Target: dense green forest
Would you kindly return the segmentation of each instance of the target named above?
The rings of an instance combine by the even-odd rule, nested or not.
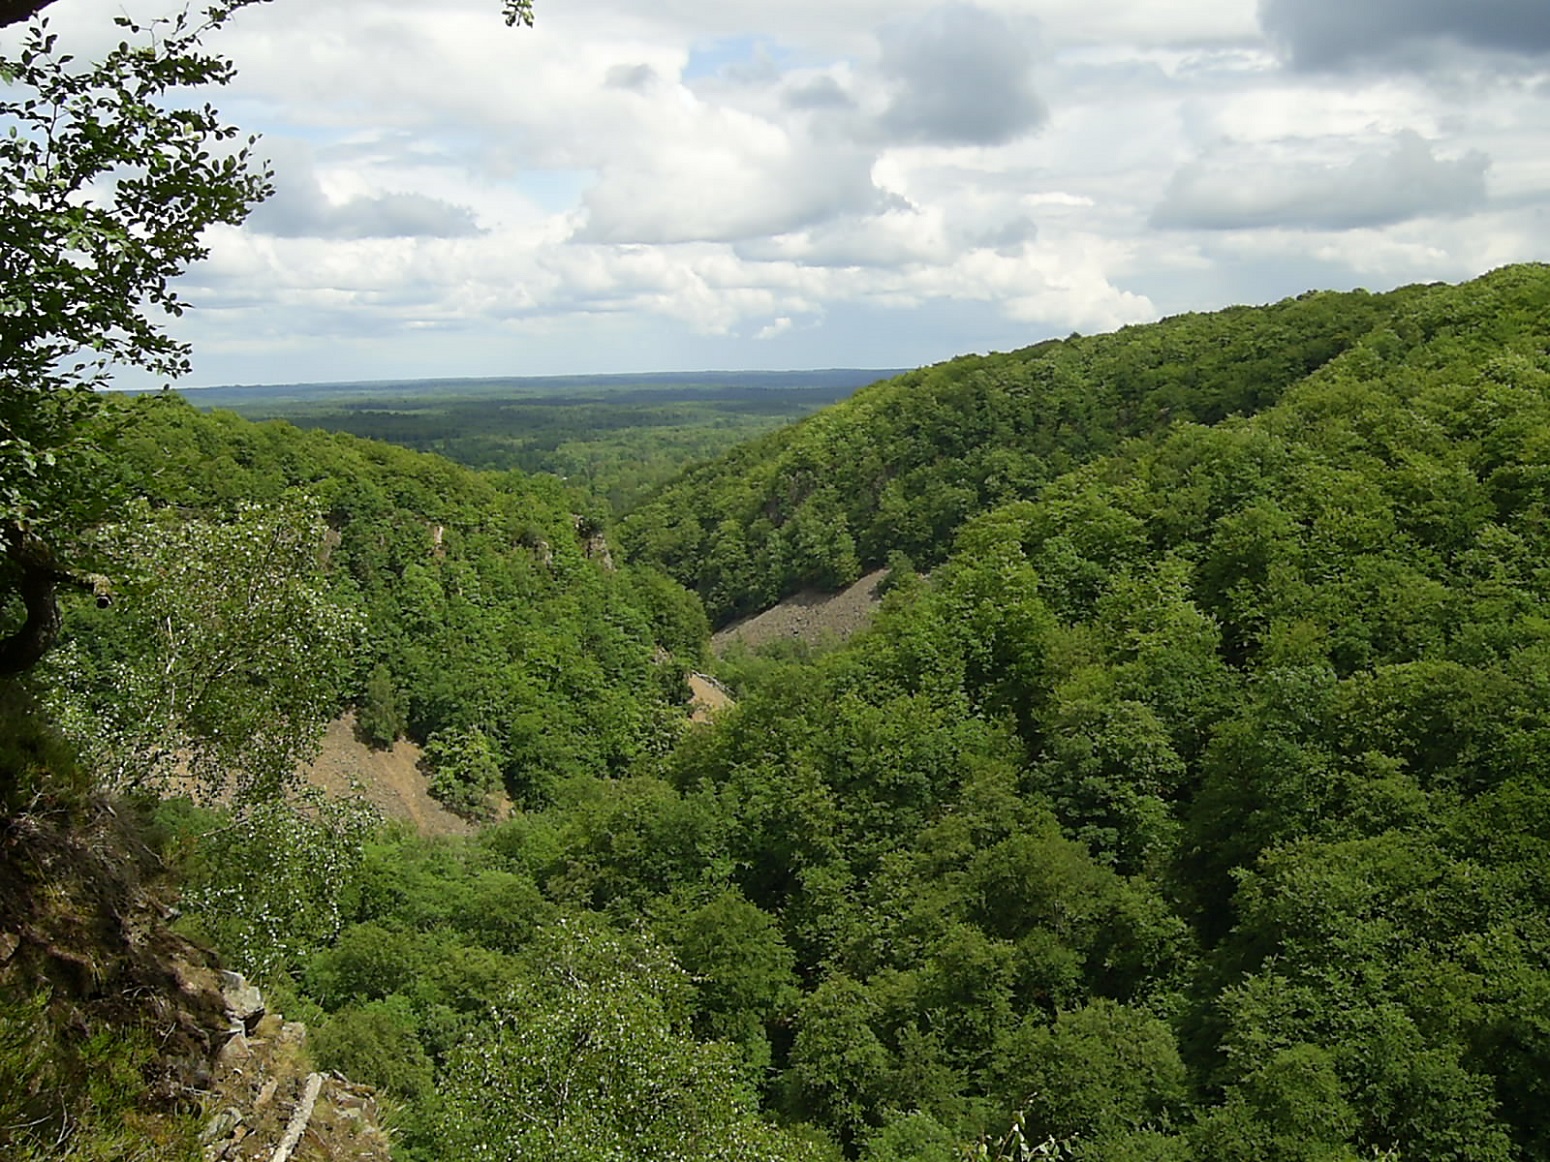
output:
[[[378,1088],[400,1161],[769,1162],[1355,1162],[1359,1159],[1530,1162],[1550,1155],[1550,266],[1512,266],[1465,285],[1306,296],[913,371],[693,467],[714,443],[664,442],[675,415],[543,402],[500,447],[461,448],[479,467],[370,439],[198,410],[170,395],[111,400],[99,392],[114,365],[176,379],[191,355],[159,317],[183,311],[173,279],[208,253],[200,239],[274,193],[267,169],[202,96],[234,73],[200,42],[253,0],[140,26],[125,16],[100,60],[78,61],[36,20],[0,65],[0,217],[7,295],[0,328],[0,1157],[19,1160],[324,1159],[314,1143],[268,1148],[258,1107],[305,1132],[325,1074]],[[438,839],[305,784],[301,769],[326,725],[354,721],[363,745],[419,744],[431,793],[464,818],[469,834]],[[842,644],[712,659],[709,629],[803,587],[833,588],[886,561],[887,596],[868,629]],[[265,1038],[296,1092],[254,1089],[235,1110],[220,1087]],[[720,666],[738,701],[701,723],[688,715],[691,671]],[[450,452],[489,400],[426,439]],[[377,434],[412,440],[398,415],[366,408]],[[364,1162],[366,1148],[352,1131],[330,1162]],[[271,1014],[217,960],[262,984]],[[505,0],[506,23],[532,23],[528,0]],[[49,5],[27,0],[0,13],[7,26]]]
[[[302,427],[338,431],[436,453],[476,469],[553,474],[585,490],[615,513],[624,512],[688,464],[711,460],[739,444],[838,401],[889,373],[838,370],[818,372],[754,372],[438,381],[396,383],[209,388],[184,393],[195,406],[225,408],[251,419],[283,418]]]
[[[251,704],[278,720],[316,721],[350,703],[381,743],[402,731],[426,743],[443,798],[477,818],[499,784],[515,808],[468,839],[426,839],[342,805],[253,793],[226,809],[161,802],[150,839],[183,883],[183,920],[314,1030],[319,1064],[381,1087],[395,1101],[402,1158],[857,1159],[896,1162],[1039,1156],[1126,1162],[1340,1162],[1371,1157],[1492,1162],[1550,1157],[1550,571],[1550,267],[1512,267],[1463,286],[1304,298],[964,360],[906,375],[673,481],[620,522],[630,564],[584,497],[552,478],[481,472],[383,444],[144,398],[105,417],[121,517],[88,540],[104,571],[130,579],[111,608],[73,598],[63,640],[27,684],[101,771],[133,772],[143,709],[164,672],[200,674],[209,700],[188,702],[174,723],[198,740]],[[703,727],[686,722],[684,670],[707,664],[708,621],[690,582],[719,618],[890,558],[889,594],[871,629],[832,651],[739,663],[739,704]],[[178,644],[166,592],[236,651],[282,669],[223,667]],[[236,632],[263,602],[221,603],[279,586],[288,603],[248,639]],[[263,768],[217,745],[209,767]]]
[[[690,595],[648,567],[615,567],[596,516],[581,510],[588,500],[548,476],[474,473],[444,459],[344,435],[301,431],[280,421],[254,425],[229,413],[204,415],[173,397],[149,396],[127,405],[112,419],[120,487],[164,520],[230,520],[247,506],[290,505],[309,514],[323,529],[330,599],[353,614],[357,629],[338,689],[362,707],[368,728],[380,743],[405,730],[435,746],[454,738],[487,754],[511,792],[542,801],[549,782],[577,774],[600,776],[624,772],[643,753],[665,748],[687,693],[682,679],[704,650],[705,618]],[[135,649],[110,628],[133,620],[122,601],[110,610],[83,609],[79,649],[62,651],[54,666],[81,661],[100,672],[114,665],[113,649]],[[230,578],[231,558],[215,563]]]
[[[1232,414],[1250,414],[1276,401],[1287,389],[1389,322],[1427,289],[1414,286],[1385,295],[1312,293],[1272,306],[1183,316],[1106,335],[1047,342],[1018,352],[953,360],[877,384],[819,415],[747,444],[719,460],[696,468],[630,511],[620,523],[620,536],[634,556],[662,566],[700,594],[714,622],[756,610],[804,587],[836,588],[899,551],[924,566],[944,559],[954,531],[969,517],[1003,502],[1029,496],[1063,472],[1114,450],[1127,438],[1159,432],[1180,421],[1212,424]]]

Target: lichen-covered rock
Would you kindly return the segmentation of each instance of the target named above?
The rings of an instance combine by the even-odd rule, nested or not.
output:
[[[239,1022],[246,1028],[251,1028],[266,1011],[265,1003],[260,990],[239,973],[228,971],[221,971],[221,994],[228,1012],[235,1022]]]

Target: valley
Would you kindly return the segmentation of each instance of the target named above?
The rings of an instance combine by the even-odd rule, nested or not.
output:
[[[150,1075],[151,1008],[102,1003],[146,983],[108,954],[77,925],[20,919],[58,879],[26,862],[44,823],[138,850],[165,930],[260,983],[277,1011],[307,1027],[308,1068],[373,1088],[400,1161],[522,1157],[953,1162],[966,1157],[1268,1162],[1386,1157],[1514,1162],[1550,1151],[1547,920],[1550,602],[1550,267],[1516,265],[1462,285],[1305,296],[912,370],[691,465],[617,512],[583,481],[508,467],[489,472],[357,435],[197,409],[170,395],[113,401],[102,434],[121,500],[77,535],[116,590],[110,606],[69,591],[59,643],[9,691],[0,737],[13,944],[0,969],[0,1065],[12,1078],[0,1142],[34,1151],[45,1091],[76,1111],[108,1108],[68,1031],[81,1023],[123,1056],[123,1093]],[[237,781],[221,809],[146,797],[143,782],[170,753]],[[133,1097],[172,1159],[198,1157],[186,1091]]]

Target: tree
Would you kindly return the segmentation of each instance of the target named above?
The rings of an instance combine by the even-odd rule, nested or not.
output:
[[[324,525],[304,504],[281,501],[265,507],[244,506],[229,520],[190,519],[165,511],[154,515],[139,502],[126,506],[124,522],[101,526],[92,533],[93,552],[109,562],[119,578],[122,600],[112,613],[93,616],[110,622],[54,651],[40,668],[51,687],[46,700],[58,722],[93,759],[100,778],[124,788],[184,772],[211,790],[231,790],[266,798],[283,788],[310,754],[335,707],[358,625],[354,611],[330,597],[317,564]]]
[[[55,2],[55,0],[0,0],[0,28],[27,20]],[[532,5],[531,0],[503,0],[503,15],[509,27],[519,22],[528,27],[533,24]],[[239,0],[238,4],[252,2],[265,2],[265,0]]]
[[[373,670],[368,680],[364,698],[357,711],[357,731],[372,747],[390,748],[396,740],[407,728],[407,715],[403,699],[396,688],[391,671],[385,665],[379,664]]]
[[[531,27],[533,23],[533,17],[532,0],[503,0],[503,15],[508,26],[512,26],[518,23]]]
[[[254,0],[229,0],[196,18],[187,13],[147,25],[116,17],[126,39],[99,62],[84,64],[61,51],[43,20],[30,27],[16,56],[0,58],[0,76],[8,85],[0,105],[0,390],[0,603],[22,606],[22,623],[0,639],[0,673],[22,673],[43,657],[59,627],[55,590],[75,577],[58,560],[63,543],[104,506],[93,424],[103,409],[96,389],[116,364],[174,378],[188,369],[188,347],[165,333],[161,315],[178,316],[184,308],[171,280],[207,252],[200,237],[214,223],[238,224],[269,191],[268,172],[252,162],[253,139],[231,150],[236,130],[222,122],[211,105],[190,107],[179,100],[180,89],[229,83],[235,73],[231,62],[201,50],[200,39]],[[0,8],[0,23],[15,23],[45,6],[35,2]]]
[[[31,24],[15,57],[0,55],[0,265],[0,676],[28,671],[48,651],[61,627],[55,593],[62,586],[89,584],[73,566],[71,537],[106,509],[97,425],[104,406],[97,391],[114,367],[137,367],[171,380],[187,372],[189,347],[166,333],[164,316],[180,316],[185,308],[172,281],[208,251],[201,237],[214,224],[237,225],[271,190],[269,171],[254,160],[255,137],[232,148],[237,133],[211,105],[191,106],[179,97],[183,91],[232,81],[234,63],[201,47],[202,38],[224,25],[237,10],[267,0],[222,0],[202,10],[144,24],[116,16],[125,38],[99,62],[80,62],[60,49],[44,18]],[[0,0],[0,27],[21,23],[43,12],[54,0]],[[502,0],[506,24],[532,25],[532,0]]]
[[[0,0],[0,28],[19,23],[32,17],[56,0]]]
[[[470,817],[488,816],[489,798],[500,786],[501,769],[489,737],[479,727],[459,728],[453,727],[432,734],[426,743],[426,757],[432,772],[430,793],[452,810]]]
[[[1170,1107],[1182,1109],[1186,1095],[1185,1071],[1168,1025],[1149,1013],[1099,998],[1082,1008],[1061,1013],[1052,1025],[1045,1025],[1041,1017],[1031,1017],[997,1044],[991,1071],[998,1094],[1010,1108],[1024,1110],[1025,1129],[1038,1137],[1106,1137],[1156,1124],[1165,1124]]]
[[[795,1139],[764,1124],[757,1116],[755,1097],[728,1046],[696,1043],[684,1025],[688,980],[659,947],[647,941],[617,937],[593,922],[555,925],[534,948],[522,976],[495,1007],[490,1022],[468,1035],[450,1055],[440,1085],[446,1104],[439,1128],[437,1156],[482,1159],[542,1158],[563,1162],[786,1162],[814,1156]]]

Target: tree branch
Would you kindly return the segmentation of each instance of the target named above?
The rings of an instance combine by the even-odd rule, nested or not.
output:
[[[55,2],[55,0],[0,0],[0,28],[26,21],[46,7]]]
[[[8,563],[17,575],[15,589],[24,606],[25,620],[21,627],[0,641],[0,675],[19,674],[29,669],[43,657],[57,636],[62,621],[55,596],[59,578],[49,547],[33,534],[11,525],[3,530],[4,549]]]

